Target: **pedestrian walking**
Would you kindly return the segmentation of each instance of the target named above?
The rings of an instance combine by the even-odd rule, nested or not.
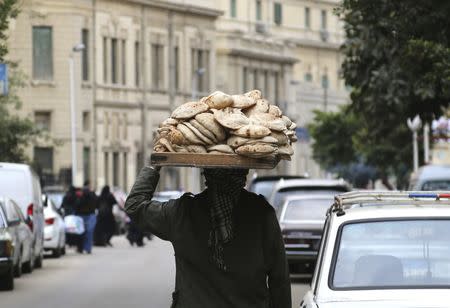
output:
[[[110,241],[113,236],[115,232],[115,221],[113,213],[113,207],[117,202],[114,196],[110,191],[110,187],[106,185],[102,190],[98,200],[98,207],[97,222],[95,228],[94,237],[94,241],[96,245],[101,246],[112,246]]]
[[[70,216],[75,215],[77,210],[80,205],[80,201],[82,194],[81,190],[78,187],[78,189],[71,185],[63,198],[62,205],[64,212],[64,216],[66,217]],[[67,232],[66,235],[66,243],[71,247],[75,246],[78,251],[82,251],[83,247],[83,242],[84,234],[79,234]]]
[[[81,253],[84,251],[89,254],[92,252],[93,240],[93,236],[96,223],[96,216],[95,212],[97,208],[98,200],[96,195],[90,188],[90,181],[85,181],[82,191],[82,195],[80,199],[80,203],[76,211],[76,215],[81,216],[84,222],[85,227],[85,231],[83,241],[83,245],[82,250],[78,249],[78,252]]]
[[[125,204],[126,213],[142,228],[150,231],[161,239],[171,241],[175,251],[176,271],[176,281],[173,296],[173,307],[183,307],[187,308],[210,307],[221,308],[236,307],[259,308],[263,307],[282,308],[291,308],[291,295],[288,268],[280,228],[273,207],[269,205],[263,197],[244,190],[248,170],[238,169],[204,169],[206,190],[197,195],[185,194],[179,199],[161,202],[151,200],[159,180],[159,169],[144,167],[141,171]]]

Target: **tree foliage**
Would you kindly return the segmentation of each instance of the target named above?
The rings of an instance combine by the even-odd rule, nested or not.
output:
[[[345,24],[346,41],[341,48],[346,57],[341,68],[347,85],[351,86],[351,105],[342,114],[332,116],[354,123],[354,117],[358,126],[351,136],[355,161],[362,160],[366,163],[375,167],[380,175],[395,175],[401,183],[412,164],[411,133],[406,125],[406,120],[418,114],[423,120],[428,121],[442,113],[448,106],[450,99],[450,8],[450,2],[443,0],[384,0],[376,1],[344,0],[336,12]],[[324,147],[323,143],[333,139],[312,133],[316,140],[314,151],[317,157]],[[316,118],[318,127],[330,125],[323,115]],[[340,152],[328,152],[334,158],[340,157]],[[322,162],[323,167],[329,168],[330,164]],[[340,142],[342,138],[338,136],[335,142]],[[337,159],[333,163],[340,163]]]
[[[25,147],[36,137],[41,134],[38,130],[34,128],[34,124],[31,120],[22,118],[10,112],[21,108],[21,101],[17,90],[26,86],[25,81],[26,77],[18,68],[17,64],[8,62],[9,70],[9,91],[8,95],[0,96],[0,161],[17,162],[23,162],[27,160],[25,153]],[[10,18],[14,18],[18,15],[17,0],[4,0],[0,2],[0,62],[4,62],[8,52],[7,35]]]

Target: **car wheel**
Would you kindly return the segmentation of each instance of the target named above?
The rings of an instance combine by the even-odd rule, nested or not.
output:
[[[43,264],[43,253],[41,250],[41,252],[37,258],[35,259],[34,263],[34,267],[37,268],[42,268]]]
[[[65,255],[66,254],[66,250],[65,243],[61,250],[62,255]]]
[[[55,249],[53,249],[52,254],[53,257],[56,258],[60,258],[61,254],[61,248],[59,247]]]
[[[21,277],[22,273],[22,261],[21,256],[22,250],[19,254],[18,261],[16,265],[14,267],[14,276],[18,278],[19,277]]]
[[[13,290],[14,288],[14,268],[12,264],[11,265],[8,270],[3,276],[0,276],[0,289],[3,290]]]

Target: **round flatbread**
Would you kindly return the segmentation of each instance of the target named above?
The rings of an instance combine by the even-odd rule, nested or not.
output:
[[[227,108],[220,110],[212,109],[214,116],[215,120],[218,122],[224,127],[235,130],[240,128],[246,125],[250,124],[250,122],[248,118],[238,109],[232,108]]]
[[[269,105],[268,113],[273,115],[277,117],[282,117],[282,113],[281,109],[277,106],[273,105]]]
[[[191,124],[188,122],[184,122],[183,124],[189,128],[200,140],[202,140],[205,145],[211,145],[215,143],[204,135],[197,129]]]
[[[204,101],[211,109],[222,109],[230,106],[233,104],[233,100],[231,96],[220,91],[215,91],[215,92],[208,96]]]
[[[208,152],[214,151],[218,151],[227,154],[235,154],[233,149],[228,145],[224,144],[217,144],[219,145],[215,145],[207,148]]]
[[[269,109],[269,104],[267,100],[263,99],[257,99],[255,105],[245,110],[244,113],[249,117],[254,114],[259,113],[267,113]]]
[[[231,106],[234,108],[245,109],[250,107],[256,104],[256,100],[251,97],[243,95],[232,95],[233,103]]]
[[[180,131],[190,144],[204,145],[204,142],[195,135],[192,131],[192,130],[182,123],[181,123],[177,125],[177,129]]]
[[[207,151],[205,147],[201,145],[188,145],[186,147],[188,151],[188,152],[193,153],[198,153],[202,154],[203,153],[207,153]]]
[[[276,132],[272,131],[270,135],[270,136],[275,138],[277,140],[277,144],[279,145],[283,145],[288,144],[289,140],[288,136],[285,133],[281,132]]]
[[[262,94],[260,90],[255,89],[253,90],[252,90],[244,94],[246,96],[251,98],[255,100],[261,99],[262,98]]]
[[[270,135],[271,132],[270,129],[264,126],[260,125],[247,125],[235,130],[231,131],[231,134],[238,136],[250,138],[261,138],[265,136]]]
[[[209,108],[207,104],[203,102],[199,102],[195,101],[197,102],[188,102],[176,108],[173,112],[171,117],[175,119],[187,119],[191,118],[200,113],[207,111]]]
[[[273,153],[277,150],[277,147],[273,145],[269,144],[262,143],[258,143],[256,144],[248,145],[244,145],[236,149],[235,152],[240,155],[252,157],[263,157],[269,155]]]
[[[222,126],[216,121],[214,115],[210,113],[203,113],[195,115],[195,118],[199,123],[211,132],[213,133],[216,138],[218,142],[224,141],[226,137],[226,133]]]
[[[197,129],[205,136],[209,139],[213,141],[215,143],[219,142],[218,141],[216,137],[212,132],[202,125],[195,119],[192,119],[188,122]]]

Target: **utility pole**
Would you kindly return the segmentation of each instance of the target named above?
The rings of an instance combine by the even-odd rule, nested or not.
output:
[[[148,127],[147,118],[148,104],[147,100],[148,98],[147,94],[148,90],[147,74],[145,74],[145,70],[148,66],[147,67],[146,42],[146,22],[145,5],[142,5],[141,10],[141,28],[140,32],[141,40],[140,45],[141,61],[141,67],[140,72],[142,83],[142,112],[141,116],[142,126],[142,137],[141,142],[142,150],[142,163],[144,167],[147,163],[149,154],[148,147]]]
[[[168,15],[168,45],[169,67],[169,112],[173,111],[175,103],[176,87],[176,70],[175,61],[176,63],[175,54],[174,38],[173,21],[173,11],[169,10]]]
[[[96,104],[97,98],[96,94],[97,86],[97,71],[96,67],[97,63],[96,58],[97,53],[96,26],[96,17],[97,1],[93,0],[92,9],[92,47],[93,45],[92,54],[92,73],[92,98],[93,102],[92,109],[93,107],[92,122],[93,136],[92,140],[93,156],[93,174],[92,172],[93,179],[92,183],[96,189],[98,186],[98,148],[97,125],[97,111]],[[89,58],[89,52],[88,55]]]

